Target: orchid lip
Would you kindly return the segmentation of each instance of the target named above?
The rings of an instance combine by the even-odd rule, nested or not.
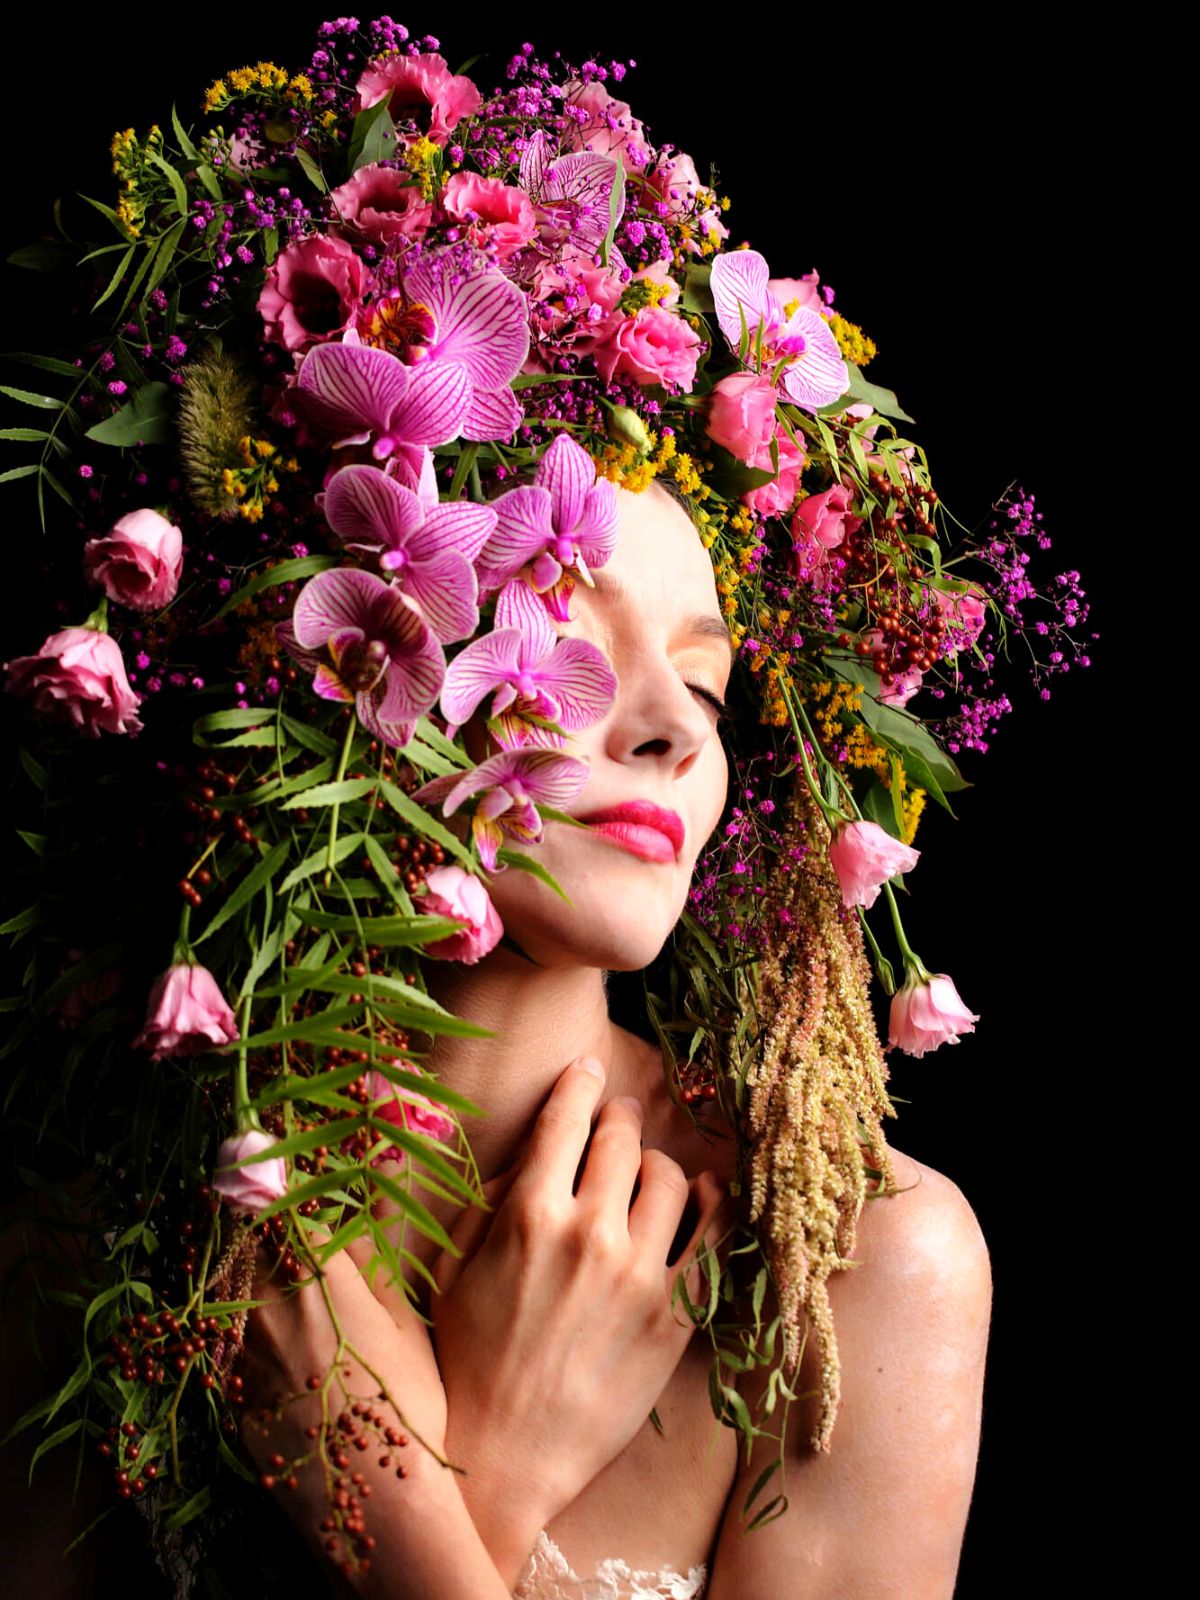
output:
[[[651,802],[638,800],[594,811],[577,817],[577,821],[590,824],[621,823],[658,830],[669,840],[676,855],[682,851],[685,839],[685,826],[680,816],[673,811],[664,809]]]

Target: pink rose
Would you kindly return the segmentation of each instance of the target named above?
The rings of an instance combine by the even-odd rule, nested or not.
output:
[[[628,376],[641,385],[677,385],[683,393],[689,391],[694,383],[696,366],[704,342],[681,317],[655,306],[645,306],[635,316],[622,318],[608,337],[594,352],[595,365],[607,383],[616,375]]]
[[[801,475],[807,458],[803,450],[796,445],[782,426],[775,429],[778,448],[778,471],[771,482],[742,494],[743,503],[764,516],[782,516],[790,510],[799,488]],[[771,465],[769,443],[750,464],[769,470]]]
[[[946,657],[954,655],[962,648],[970,649],[976,642],[983,629],[987,614],[986,594],[978,585],[971,584],[965,592],[951,593],[938,589],[929,591],[947,626],[941,645],[941,656]]]
[[[238,1033],[235,1017],[212,974],[204,966],[178,961],[157,979],[149,995],[145,1027],[133,1042],[135,1047],[148,1049],[154,1061],[173,1056],[193,1056],[236,1040]]]
[[[433,212],[432,204],[424,198],[420,185],[408,172],[369,163],[358,170],[350,180],[333,191],[330,197],[343,224],[357,229],[371,238],[383,242],[399,238],[420,238],[429,226]]]
[[[47,638],[37,655],[13,659],[8,665],[7,692],[32,698],[36,710],[69,722],[89,736],[98,737],[101,731],[113,733],[138,733],[142,725],[136,714],[140,700],[129,684],[120,647],[108,634],[86,627],[69,627]]]
[[[784,307],[794,304],[798,308],[807,308],[819,313],[826,309],[826,303],[819,289],[819,276],[815,270],[799,278],[777,278],[768,280],[767,289]]]
[[[481,103],[480,92],[469,78],[452,74],[444,58],[438,54],[426,53],[415,56],[399,55],[379,57],[358,78],[356,111],[368,108],[387,98],[392,120],[398,123],[412,122],[436,144],[443,146],[448,142],[450,133],[460,120],[474,115]]]
[[[418,1092],[406,1089],[402,1092],[381,1072],[371,1069],[368,1075],[368,1092],[371,1100],[383,1100],[384,1104],[373,1111],[375,1117],[398,1128],[422,1134],[441,1142],[449,1142],[454,1138],[456,1130],[455,1122],[426,1097]],[[405,1151],[394,1145],[386,1148],[372,1160],[374,1166],[388,1159],[402,1164],[405,1159]],[[413,1062],[397,1060],[393,1065],[407,1072],[415,1073],[419,1070]]]
[[[715,386],[709,398],[707,433],[719,445],[746,464],[757,464],[757,458],[765,448],[767,458],[765,466],[770,467],[770,445],[775,433],[776,390],[768,379],[747,370],[723,378]]]
[[[846,534],[855,530],[861,523],[862,519],[849,513],[852,496],[850,491],[838,483],[828,490],[808,497],[798,507],[792,522],[792,531],[795,539],[802,529],[813,540],[826,549],[832,549],[841,544]]]
[[[665,208],[665,215],[673,221],[690,220],[695,237],[684,236],[683,245],[692,254],[700,253],[703,243],[710,242],[714,248],[729,237],[729,229],[722,223],[720,204],[712,204],[702,211],[697,210],[700,191],[711,192],[706,185],[702,185],[692,158],[683,152],[660,160],[648,177],[648,184],[660,197],[658,208]]]
[[[256,307],[264,320],[265,338],[292,351],[305,350],[312,345],[337,339],[353,320],[367,285],[365,266],[348,242],[318,234],[288,244],[270,267]]]
[[[911,967],[905,984],[892,998],[890,1011],[889,1048],[897,1047],[906,1053],[919,1058],[945,1043],[956,1043],[959,1035],[974,1032],[974,1025],[980,1018],[968,1010],[959,996],[951,978],[945,974],[937,974],[925,981]]]
[[[830,845],[829,854],[840,884],[844,905],[848,908],[859,906],[869,909],[877,900],[883,884],[898,874],[909,870],[917,864],[920,852],[896,839],[873,821],[856,821],[840,825]]]
[[[503,925],[481,880],[458,866],[442,866],[430,873],[425,880],[425,893],[417,902],[418,909],[428,914],[457,920],[464,924],[462,932],[424,946],[424,953],[435,958],[474,964],[495,947],[503,934]]]
[[[443,203],[446,211],[461,222],[474,221],[488,227],[500,260],[504,261],[535,237],[538,229],[537,219],[532,204],[523,190],[504,184],[501,180],[468,173],[458,173],[451,177],[446,187]]]
[[[152,508],[142,508],[119,518],[108,535],[88,541],[84,547],[84,563],[88,578],[102,588],[109,599],[136,610],[158,610],[175,598],[183,566],[182,531]]]
[[[288,1187],[286,1163],[282,1157],[269,1158],[240,1167],[236,1164],[273,1147],[279,1142],[263,1130],[251,1128],[221,1144],[217,1154],[217,1165],[212,1184],[234,1211],[255,1214],[286,1194]]]
[[[568,149],[586,149],[598,155],[621,151],[626,170],[644,168],[654,153],[645,139],[643,123],[633,116],[629,105],[612,97],[599,82],[592,81],[585,86],[578,80],[571,80],[563,86],[563,107],[569,119],[564,137]]]

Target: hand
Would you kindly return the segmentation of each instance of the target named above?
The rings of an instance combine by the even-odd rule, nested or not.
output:
[[[600,1113],[577,1194],[572,1191],[604,1079],[576,1062],[562,1074],[539,1117],[519,1170],[490,1187],[500,1202],[494,1213],[467,1212],[451,1235],[463,1256],[441,1255],[433,1270],[441,1290],[430,1306],[438,1359],[448,1399],[447,1454],[468,1472],[462,1491],[486,1545],[494,1550],[489,1524],[516,1524],[518,1503],[534,1510],[539,1528],[573,1500],[640,1430],[682,1356],[695,1328],[681,1302],[672,1308],[672,1289],[682,1269],[692,1301],[701,1298],[699,1265],[687,1265],[703,1241],[715,1246],[732,1221],[732,1209],[711,1172],[690,1183],[680,1166],[659,1150],[641,1148],[642,1110],[635,1100],[613,1099]],[[700,1214],[674,1264],[667,1265],[690,1195]]]

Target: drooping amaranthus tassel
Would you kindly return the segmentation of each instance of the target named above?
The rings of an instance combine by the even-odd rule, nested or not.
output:
[[[896,1185],[882,1129],[882,1117],[897,1115],[885,1089],[887,1070],[870,1005],[870,972],[856,915],[843,908],[837,880],[828,858],[829,832],[802,781],[782,840],[781,861],[792,846],[807,845],[803,858],[778,876],[781,937],[759,965],[757,1011],[764,1021],[759,1048],[746,1076],[751,1221],[757,1222],[783,1319],[786,1365],[793,1374],[802,1354],[805,1328],[814,1335],[821,1373],[820,1412],[812,1440],[814,1449],[828,1451],[840,1400],[840,1363],[828,1292],[829,1276],[848,1265],[855,1248],[857,1222],[874,1171],[889,1191]]]

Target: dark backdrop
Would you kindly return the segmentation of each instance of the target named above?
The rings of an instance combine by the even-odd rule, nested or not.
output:
[[[973,787],[955,799],[957,822],[928,808],[917,842],[925,851],[904,910],[911,938],[929,965],[950,971],[980,1022],[976,1035],[920,1061],[893,1056],[893,1089],[904,1101],[894,1143],[957,1180],[977,1210],[991,1247],[996,1295],[981,1464],[958,1592],[965,1596],[1044,1587],[1113,1557],[1109,1533],[1129,1487],[1110,1477],[1111,1443],[1138,1402],[1110,1370],[1122,1306],[1111,1289],[1123,1249],[1114,1238],[1125,1163],[1109,1154],[1128,1131],[1115,1115],[1109,1088],[1128,1074],[1114,907],[1128,874],[1107,871],[1109,838],[1133,826],[1119,800],[1129,781],[1115,700],[1130,623],[1116,596],[1117,541],[1151,534],[1121,519],[1117,423],[1137,320],[1136,261],[1114,253],[1113,166],[1124,138],[1094,71],[1085,73],[1033,30],[936,33],[912,24],[770,11],[723,12],[712,32],[670,38],[668,28],[626,49],[639,63],[620,89],[657,143],[670,140],[719,172],[734,242],[747,238],[782,276],[818,269],[846,315],[864,324],[881,349],[870,377],[896,388],[928,451],[941,494],[964,523],[975,526],[1012,479],[1035,491],[1055,541],[1042,573],[1078,567],[1092,599],[1092,669],[1058,679],[1042,704],[1017,666],[1007,687],[1016,707],[985,756],[962,761]],[[265,57],[302,65],[319,12],[239,7],[227,26],[195,16],[191,34],[167,42],[163,9],[123,5],[118,28],[84,11],[63,38],[50,14],[7,78],[6,245],[48,225],[50,197],[80,191],[111,199],[106,149],[114,128],[167,121],[172,97],[191,123],[204,87],[225,68]],[[522,38],[582,61],[614,33],[514,25],[447,26],[441,44],[452,67],[484,48],[496,52],[472,74],[487,84]],[[39,344],[22,311],[23,273],[0,267],[7,348]],[[17,493],[5,488],[4,526],[20,540],[35,537],[27,518],[15,529]],[[13,619],[3,654],[22,653],[39,642]],[[1121,197],[1122,238],[1137,228],[1128,190]]]

